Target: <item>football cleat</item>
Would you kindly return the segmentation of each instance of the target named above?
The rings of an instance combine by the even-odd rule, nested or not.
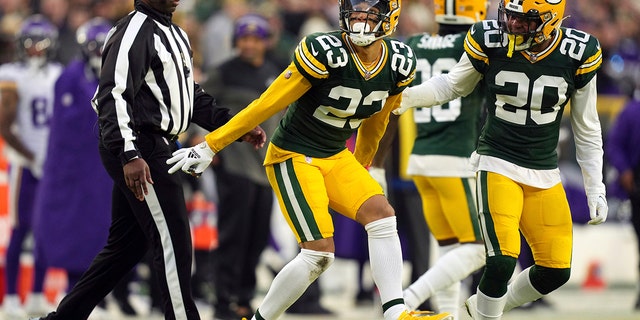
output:
[[[397,320],[410,320],[414,319],[427,320],[453,320],[453,316],[447,312],[437,314],[431,311],[404,311]]]

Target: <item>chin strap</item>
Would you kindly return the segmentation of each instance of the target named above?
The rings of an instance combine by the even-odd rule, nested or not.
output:
[[[508,48],[507,57],[511,58],[513,54],[515,47],[515,35],[511,34],[509,34],[507,35],[508,39]]]

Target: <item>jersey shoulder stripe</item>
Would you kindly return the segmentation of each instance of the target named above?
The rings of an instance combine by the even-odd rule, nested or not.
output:
[[[294,52],[293,63],[301,74],[312,83],[330,78],[333,74],[344,76],[342,72],[352,72],[344,70],[352,70],[358,73],[360,77],[368,81],[391,71],[397,75],[395,83],[397,87],[407,87],[414,78],[415,60],[413,50],[407,45],[397,40],[384,38],[381,44],[381,50],[380,59],[371,66],[367,66],[360,59],[356,52],[356,48],[346,39],[346,35],[341,30],[324,33],[313,33],[301,40]]]
[[[602,65],[603,60],[602,49],[598,40],[595,36],[577,29],[562,27],[561,30],[562,37],[559,51],[563,55],[567,57],[567,59],[571,60],[575,67],[575,76],[577,80],[576,87],[580,88],[590,81],[595,76],[597,71]]]
[[[383,46],[385,47],[386,51],[384,55],[384,62],[381,66],[381,68],[387,64],[388,59],[391,59],[390,63],[392,66],[391,68],[397,75],[398,82],[396,82],[396,87],[400,88],[404,88],[410,85],[415,78],[417,61],[416,60],[416,56],[412,48],[407,44],[396,39],[384,38],[383,41]]]
[[[603,60],[602,51],[599,41],[593,36],[585,32],[570,28],[561,28],[564,35],[571,39],[572,38],[579,40],[583,43],[584,53],[580,56],[581,60],[581,64],[576,71],[576,75],[582,75],[592,73],[600,68]]]
[[[345,49],[341,40],[339,32],[332,32],[328,33],[313,33],[303,38],[295,50],[294,63],[304,76],[308,78],[323,79],[329,77],[329,69],[332,64],[327,57],[340,57],[344,55]]]
[[[550,46],[542,52],[535,55],[535,59],[529,59],[531,63],[536,63],[554,55],[552,59],[575,66],[576,70],[575,76],[582,76],[591,74],[600,68],[602,61],[602,51],[598,41],[595,37],[585,32],[576,29],[563,27],[559,29],[559,33]],[[473,61],[487,65],[494,58],[498,58],[502,59],[506,58],[508,40],[505,33],[500,30],[500,26],[496,20],[486,20],[473,24],[467,33],[464,44],[465,51]],[[520,55],[526,58],[532,54],[527,51],[520,51]]]
[[[484,34],[484,29],[483,25],[489,26],[492,24],[483,24],[483,22],[478,22],[470,27],[469,31],[468,31],[464,41],[464,48],[467,53],[473,58],[481,61],[488,65],[489,61],[488,57],[483,47],[483,42],[480,42],[475,38],[477,35]]]
[[[576,73],[576,75],[580,75],[589,73],[599,69],[602,63],[602,50],[599,48],[597,52],[586,60],[579,68]]]

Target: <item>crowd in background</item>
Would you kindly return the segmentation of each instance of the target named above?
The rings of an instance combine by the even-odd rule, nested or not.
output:
[[[302,37],[311,32],[338,29],[338,6],[335,0],[304,1],[300,0],[183,0],[176,13],[176,21],[188,32],[194,51],[194,64],[200,67],[199,74],[233,55],[232,40],[232,29],[234,20],[245,13],[254,12],[268,17],[274,31],[271,40],[271,51],[275,58],[286,63],[293,48]],[[576,0],[567,3],[566,18],[562,25],[578,28],[595,36],[600,40],[606,60],[599,76],[599,93],[625,94],[630,82],[625,80],[631,77],[629,63],[636,65],[640,63],[640,26],[637,22],[640,17],[640,3],[632,0]],[[10,61],[13,56],[12,44],[14,35],[23,19],[32,13],[42,13],[58,26],[60,30],[57,59],[64,64],[68,63],[79,50],[74,38],[76,28],[94,16],[104,17],[114,22],[131,11],[133,7],[133,0],[0,0],[0,63]],[[401,39],[418,32],[434,31],[437,27],[433,19],[432,0],[404,0],[403,11],[395,37]],[[492,1],[488,14],[489,19],[497,17],[497,1]]]

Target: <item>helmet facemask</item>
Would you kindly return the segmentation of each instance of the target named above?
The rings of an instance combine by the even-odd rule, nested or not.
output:
[[[350,39],[355,45],[362,46],[367,46],[379,39],[389,35],[394,32],[397,25],[400,9],[400,1],[396,0],[392,1],[382,0],[340,0],[340,24],[341,30],[347,33]]]

